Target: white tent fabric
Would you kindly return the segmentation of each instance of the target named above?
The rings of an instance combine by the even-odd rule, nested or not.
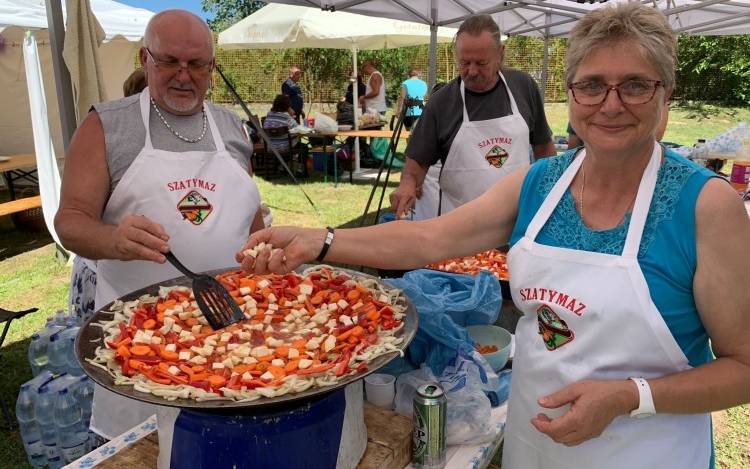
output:
[[[376,18],[344,12],[326,12],[319,9],[300,6],[269,4],[219,34],[218,45],[223,49],[323,48],[352,49],[353,70],[357,70],[357,50],[374,50],[426,44],[431,41],[444,42],[451,42],[458,29],[444,27],[436,28],[434,36],[427,25],[384,18]],[[359,171],[359,157],[358,140],[355,140],[355,171]],[[357,86],[353,90],[355,103],[357,99]],[[355,118],[355,130],[359,127]]]
[[[568,37],[571,29],[582,16],[594,9],[601,7],[608,0],[507,0],[500,2],[490,2],[486,0],[265,0],[269,3],[301,5],[339,12],[348,12],[383,18],[390,18],[436,26],[458,26],[469,16],[476,14],[491,14],[505,35],[520,35],[546,38]],[[686,35],[721,35],[750,34],[750,0],[640,0],[645,4],[658,8],[667,16],[676,33]],[[430,77],[434,76],[436,49],[431,45],[430,64]],[[542,88],[546,82],[546,54],[542,72]],[[610,3],[621,2],[630,0],[611,0]]]
[[[545,37],[566,37],[577,20],[588,12],[601,6],[607,0],[508,0],[501,2],[490,2],[483,0],[272,0],[268,2],[297,5],[302,4],[327,10],[343,11],[371,16],[391,18],[441,26],[457,26],[471,14],[484,13],[493,15],[505,34]],[[642,0],[642,3],[659,8],[669,19],[674,28],[679,34],[698,35],[725,35],[750,33],[750,0]],[[611,3],[629,0],[610,0]]]
[[[59,203],[60,175],[56,155],[63,155],[62,134],[47,26],[47,14],[44,2],[37,0],[0,0],[0,98],[5,110],[0,116],[0,155],[32,153],[36,155],[38,176],[46,224],[54,239],[58,241],[52,221]],[[92,8],[103,26],[107,42],[101,46],[103,77],[108,97],[122,97],[122,83],[133,70],[135,55],[147,23],[153,13],[143,9],[132,8],[110,0],[91,0]]]

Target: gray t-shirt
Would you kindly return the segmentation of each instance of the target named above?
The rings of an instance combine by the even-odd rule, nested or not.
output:
[[[463,120],[463,103],[460,93],[460,76],[429,97],[418,124],[411,133],[405,152],[406,156],[426,165],[432,165],[439,161],[444,161]],[[551,140],[552,132],[547,122],[542,99],[538,86],[532,77],[524,72],[505,68],[502,73],[514,97],[520,113],[526,122],[530,130],[529,138],[532,145],[545,143]],[[482,93],[476,93],[465,90],[466,105],[470,121],[482,121],[511,115],[511,107],[508,93],[501,79],[492,90]]]
[[[140,93],[123,99],[93,105],[101,120],[104,129],[106,154],[110,177],[110,195],[124,174],[144,147],[146,134],[140,111]],[[243,169],[247,170],[249,158],[252,154],[252,144],[243,130],[241,120],[234,112],[219,106],[207,102],[227,150]],[[179,152],[192,151],[208,151],[216,149],[210,126],[206,129],[206,134],[199,142],[193,143],[186,142],[174,135],[166,126],[151,105],[149,122],[153,146],[157,149]],[[179,116],[171,114],[160,107],[160,111],[171,127],[181,135],[191,139],[199,137],[203,128],[203,117],[201,112],[188,116]]]

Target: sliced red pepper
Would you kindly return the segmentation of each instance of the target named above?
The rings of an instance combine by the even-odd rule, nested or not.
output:
[[[306,375],[310,374],[321,373],[329,370],[334,367],[337,363],[327,363],[312,367],[304,369],[298,370],[296,372],[297,375]]]

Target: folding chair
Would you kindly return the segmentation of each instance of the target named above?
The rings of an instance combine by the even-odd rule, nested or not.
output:
[[[32,312],[36,312],[39,308],[34,308],[16,312],[10,311],[0,308],[0,323],[5,323],[4,329],[0,338],[0,346],[1,348],[10,326],[12,320],[20,318]],[[0,425],[0,428],[11,429],[17,426],[17,422],[12,416],[9,408],[0,396],[0,406],[5,420],[4,424]],[[2,354],[0,354],[0,358],[2,358]]]
[[[293,137],[289,130],[289,126],[280,126],[278,127],[266,128],[264,129],[270,138],[274,139],[278,139],[286,137],[289,150],[284,151],[277,148],[280,155],[292,169],[292,161],[300,162],[300,149],[293,146]],[[273,143],[263,139],[264,147],[266,156],[265,167],[266,178],[271,178],[270,170],[272,164],[276,174],[279,170],[279,162],[273,155],[269,148]]]

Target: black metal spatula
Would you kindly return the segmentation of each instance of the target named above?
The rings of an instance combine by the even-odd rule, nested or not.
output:
[[[185,275],[192,279],[192,290],[198,306],[212,328],[218,330],[236,323],[244,319],[244,314],[224,286],[214,278],[208,275],[194,273],[187,268],[169,251],[165,256],[167,260]]]

